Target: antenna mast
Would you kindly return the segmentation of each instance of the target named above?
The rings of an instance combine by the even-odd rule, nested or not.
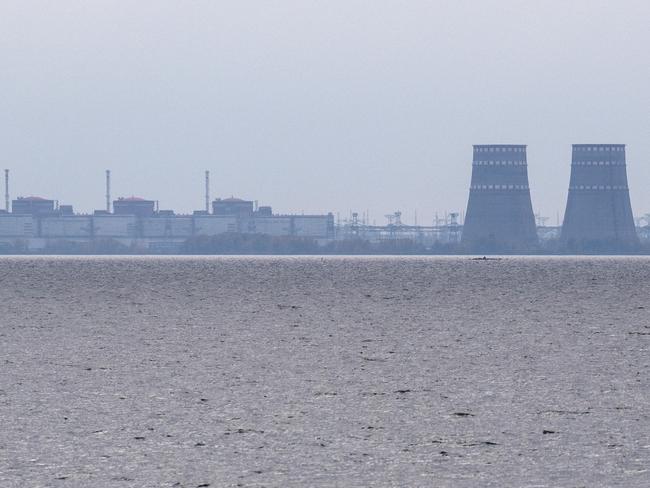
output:
[[[5,169],[5,209],[8,213],[10,210],[10,204],[9,183],[9,169]]]
[[[111,209],[111,195],[110,197],[111,189],[111,174],[110,170],[106,170],[106,209],[107,213],[110,213]]]
[[[210,214],[210,173],[207,169],[205,172],[205,211]]]

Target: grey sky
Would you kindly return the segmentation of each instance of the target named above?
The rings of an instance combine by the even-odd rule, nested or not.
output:
[[[529,175],[534,209],[554,219],[565,206],[572,143],[627,143],[628,170],[633,208],[638,215],[650,212],[650,3],[645,0],[485,1],[286,0],[278,1],[55,1],[4,0],[0,5],[0,164],[13,170],[12,196],[34,194],[55,198],[85,211],[103,207],[103,170],[113,169],[114,196],[138,195],[159,200],[161,207],[185,211],[203,207],[203,170],[213,171],[213,195],[250,197],[283,212],[369,211],[379,224],[384,214],[400,208],[410,222],[417,208],[420,223],[429,223],[435,211],[465,210],[471,171],[472,143],[528,143]]]

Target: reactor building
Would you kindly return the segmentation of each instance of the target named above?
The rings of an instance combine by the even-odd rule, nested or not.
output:
[[[530,195],[527,170],[526,145],[474,145],[473,151],[472,175],[467,208],[461,241],[463,248],[470,252],[528,252],[535,249],[538,243],[535,220]]]
[[[566,209],[560,239],[562,249],[569,252],[619,252],[632,251],[638,247],[639,241],[636,231],[631,206],[628,187],[626,168],[625,144],[574,144],[572,150],[571,172]]]

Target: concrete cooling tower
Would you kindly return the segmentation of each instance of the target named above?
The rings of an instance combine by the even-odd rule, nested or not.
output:
[[[526,145],[474,145],[472,177],[461,242],[464,248],[470,252],[527,252],[535,249],[538,241],[528,182],[526,151]]]
[[[573,144],[571,173],[567,203],[561,234],[561,246],[567,252],[622,252],[635,250],[639,243],[635,228],[629,195],[626,170],[625,145],[619,144]]]

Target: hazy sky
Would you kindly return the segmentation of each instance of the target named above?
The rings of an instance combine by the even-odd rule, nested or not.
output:
[[[529,175],[534,209],[554,219],[565,210],[572,143],[627,143],[628,172],[633,208],[637,214],[650,213],[650,6],[648,0],[480,1],[293,0],[177,1],[1,0],[0,7],[0,164],[13,170],[12,196],[35,194],[74,204],[78,210],[87,211],[104,206],[104,169],[113,169],[113,197],[137,195],[159,200],[161,207],[187,211],[203,207],[203,171],[211,169],[213,197],[234,195],[257,200],[282,212],[369,211],[379,224],[384,214],[400,209],[410,223],[417,208],[419,223],[429,223],[435,212],[465,211],[471,172],[472,143],[528,143]]]

